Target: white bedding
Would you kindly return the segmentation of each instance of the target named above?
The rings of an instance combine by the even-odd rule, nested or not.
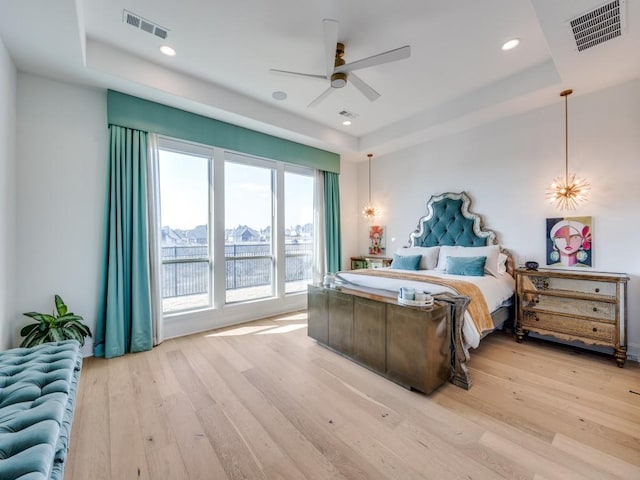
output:
[[[437,270],[417,270],[410,273],[440,278],[467,281],[476,285],[483,294],[490,312],[494,311],[513,296],[515,288],[515,280],[507,273],[497,276],[488,275],[480,276],[463,276],[447,274]],[[389,291],[393,295],[397,295],[401,287],[409,287],[435,294],[446,292],[455,293],[452,289],[441,285],[425,282],[365,275],[346,272],[339,272],[336,277],[350,283],[366,287]],[[477,328],[466,311],[462,330],[465,348],[475,348],[479,345],[481,334]],[[408,271],[389,268],[382,269],[391,272],[403,273]]]

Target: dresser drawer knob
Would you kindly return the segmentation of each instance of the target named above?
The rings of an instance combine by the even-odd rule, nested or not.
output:
[[[600,292],[600,289],[599,288],[595,288],[595,292],[598,293]]]
[[[594,331],[592,332],[597,332],[597,328],[595,327],[594,326],[592,330]]]
[[[597,312],[598,311],[597,307],[593,307],[593,312]]]

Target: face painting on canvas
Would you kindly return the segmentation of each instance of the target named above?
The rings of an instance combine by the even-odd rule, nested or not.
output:
[[[385,250],[384,233],[384,226],[372,225],[369,229],[369,237],[370,241],[369,250],[369,254],[374,255],[379,255],[383,254]]]
[[[547,253],[547,265],[553,265],[569,267],[592,267],[592,261],[593,244],[592,221],[592,217],[565,217],[563,218],[551,218],[547,219],[546,231]]]

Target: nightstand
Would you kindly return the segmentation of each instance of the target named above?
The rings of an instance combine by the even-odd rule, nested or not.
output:
[[[358,269],[375,268],[387,267],[391,265],[392,258],[379,256],[352,256],[351,259],[351,269],[354,270]]]
[[[552,336],[559,339],[613,348],[618,366],[622,367],[626,359],[627,293],[627,283],[629,279],[625,274],[560,270],[527,270],[519,269],[515,271],[518,304],[516,329],[517,341],[522,342],[524,336],[529,332]]]

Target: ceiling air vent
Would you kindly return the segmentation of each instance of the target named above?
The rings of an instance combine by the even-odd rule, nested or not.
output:
[[[163,39],[166,39],[168,34],[168,31],[167,30],[160,27],[156,26],[154,30],[154,34],[159,37]]]
[[[156,36],[162,39],[166,39],[168,35],[169,30],[134,13],[123,9],[123,22],[148,33]]]
[[[125,22],[130,25],[135,26],[133,27],[139,28],[141,22],[140,18],[130,13],[125,10],[124,12]]]
[[[142,20],[140,27],[140,29],[148,33],[153,33],[154,29],[154,25],[144,20]]]
[[[359,115],[359,114],[351,112],[344,110],[343,110],[339,112],[339,115],[345,116],[345,117],[354,119],[360,116]]]
[[[579,52],[595,46],[622,35],[624,19],[623,11],[624,9],[624,0],[614,0],[600,7],[578,17],[570,21],[570,25],[575,39],[577,48]]]

